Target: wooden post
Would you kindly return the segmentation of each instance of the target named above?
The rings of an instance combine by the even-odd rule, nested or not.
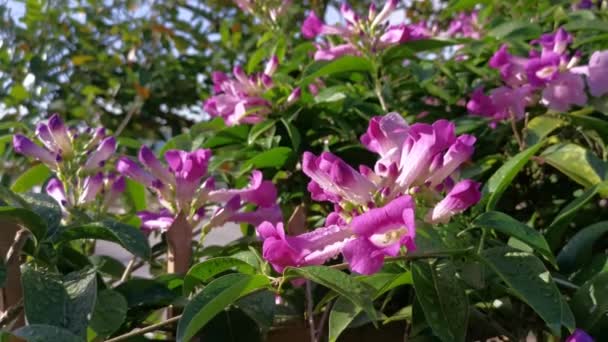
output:
[[[6,264],[7,271],[6,278],[6,282],[4,287],[0,289],[0,310],[3,314],[10,308],[14,308],[22,303],[23,296],[21,282],[20,263],[20,256],[22,243],[18,243],[14,244],[17,233],[21,228],[19,225],[12,221],[4,220],[0,220],[0,255]],[[22,309],[20,312],[12,325],[12,329],[20,327],[26,323]],[[13,247],[11,260],[5,260],[12,246]]]

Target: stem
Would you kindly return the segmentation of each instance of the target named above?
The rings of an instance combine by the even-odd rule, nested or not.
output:
[[[134,114],[138,113],[141,107],[140,101],[139,98],[136,98],[133,105],[125,117],[116,130],[115,135],[113,136],[118,137],[125,128],[130,121]]]
[[[519,146],[521,152],[525,149],[525,143],[522,139],[522,138],[517,128],[517,125],[516,118],[515,114],[511,111],[510,113],[511,117],[511,127],[514,134],[514,136]]]
[[[376,95],[384,112],[388,111],[387,106],[382,94],[382,85],[381,80],[379,76],[379,69],[378,64],[375,59],[372,62],[373,66],[373,70],[374,90]]]
[[[144,334],[148,332],[154,331],[163,326],[176,322],[180,319],[182,315],[178,315],[170,318],[164,321],[151,325],[147,327],[136,330],[130,332],[116,337],[105,341],[106,342],[114,342],[123,341],[128,339],[132,337]]]
[[[487,237],[487,229],[482,229],[482,233],[479,244],[477,250],[477,254],[480,254],[484,248],[485,240]]]
[[[306,295],[307,305],[306,305],[308,325],[309,325],[310,339],[311,342],[317,342],[315,326],[313,312],[313,305],[314,305],[312,296],[311,283],[309,280],[306,280]]]
[[[127,281],[134,269],[136,259],[134,256],[129,262],[126,267],[124,272],[123,273],[119,282],[121,284]]]
[[[330,301],[327,306],[325,311],[324,311],[320,321],[317,328],[317,340],[320,341],[322,337],[325,324],[329,316],[330,312],[333,307],[334,301]]]

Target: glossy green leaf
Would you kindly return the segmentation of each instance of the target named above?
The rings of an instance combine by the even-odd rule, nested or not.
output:
[[[429,38],[427,39],[413,40],[400,44],[394,46],[388,49],[384,54],[382,59],[383,63],[387,64],[398,61],[401,61],[406,58],[415,58],[417,53],[436,50],[450,46],[462,43],[462,41],[453,39],[447,39]]]
[[[191,267],[185,277],[183,288],[184,294],[190,294],[198,284],[207,282],[217,275],[227,271],[234,271],[239,273],[252,274],[256,273],[256,269],[251,265],[242,260],[231,257],[217,257],[206,260]]]
[[[45,193],[26,193],[21,195],[22,199],[27,203],[27,208],[31,210],[43,220],[46,222],[47,229],[46,236],[51,237],[58,231],[62,218],[62,211],[57,201]]]
[[[487,35],[501,40],[524,40],[538,38],[542,32],[541,27],[537,24],[532,23],[523,21],[517,21],[509,20],[492,29],[487,32]]]
[[[276,121],[272,120],[267,120],[253,126],[249,132],[249,137],[248,135],[247,143],[250,145],[254,143],[259,137],[261,135],[269,130],[274,127]]]
[[[254,321],[256,322],[258,327],[263,331],[268,331],[273,327],[275,315],[277,307],[276,302],[276,293],[267,290],[263,290],[246,296],[238,300],[235,305]]]
[[[377,316],[373,304],[373,290],[366,286],[362,283],[350,277],[343,272],[328,267],[318,266],[310,266],[299,268],[287,268],[284,273],[286,275],[295,275],[303,277],[328,288],[336,292],[350,301],[357,306],[363,309],[372,320],[376,320]]]
[[[297,152],[301,143],[301,135],[297,127],[284,119],[281,119],[281,121],[285,127],[287,131],[291,141],[293,150]]]
[[[29,230],[30,230],[37,241],[41,241],[46,236],[47,230],[47,226],[45,221],[33,212],[30,210],[22,208],[16,208],[12,207],[0,206],[0,218],[7,220],[13,220]]]
[[[534,145],[540,142],[544,138],[557,129],[568,124],[565,120],[561,119],[558,117],[545,115],[535,117],[530,121],[526,127],[526,144],[530,146]]]
[[[50,169],[46,165],[42,164],[38,164],[28,169],[24,172],[20,174],[11,187],[11,190],[15,192],[20,193],[26,192],[32,189],[35,185],[40,185],[50,177],[51,173]]]
[[[331,309],[329,320],[329,341],[336,341],[341,334],[362,312],[362,308],[356,305],[344,297],[339,297]],[[372,286],[376,291],[374,295],[374,299],[398,286],[412,283],[412,276],[410,272],[405,272],[400,274],[389,273],[391,274],[379,273],[369,276],[358,278],[362,281]]]
[[[484,186],[483,193],[488,198],[486,206],[486,210],[493,210],[504,192],[508,187],[516,176],[523,168],[530,158],[539,150],[542,145],[539,143],[519,153],[508,160],[492,175]]]
[[[562,317],[561,295],[549,272],[542,263],[542,261],[529,252],[525,252],[508,247],[496,247],[484,251],[481,256],[483,261],[514,291],[514,293],[534,309],[545,322],[555,335],[559,335],[561,331]]]
[[[123,295],[127,302],[129,309],[136,308],[160,308],[165,307],[171,303],[178,296],[169,289],[166,285],[159,281],[152,279],[133,278],[113,289]]]
[[[144,259],[148,259],[150,255],[150,249],[146,236],[137,228],[111,220],[105,220],[100,222],[94,222],[83,225],[67,227],[59,233],[57,240],[58,243],[81,239],[99,239],[114,242],[120,245],[134,255]]]
[[[248,160],[245,164],[244,169],[247,169],[248,167],[257,168],[271,168],[273,167],[278,168],[283,166],[287,161],[292,154],[291,148],[285,147],[276,147],[264,152],[263,152]]]
[[[547,148],[541,155],[544,161],[557,169],[576,182],[586,187],[590,187],[601,182],[605,177],[608,168],[605,162],[600,159],[590,151],[577,144],[569,143],[562,143]]]
[[[555,258],[547,242],[542,234],[538,231],[504,213],[493,211],[489,211],[478,216],[473,223],[476,226],[486,229],[493,229],[510,236],[514,237],[535,249],[555,265],[556,263]]]
[[[608,338],[608,331],[605,330],[608,323],[608,272],[600,274],[586,283],[575,293],[570,302],[572,310],[576,319],[577,327],[582,329],[598,338],[598,341],[602,341]]]
[[[146,203],[146,193],[145,186],[130,179],[126,179],[126,189],[125,193],[130,202],[135,210],[136,211],[140,211],[145,210],[147,206]]]
[[[60,275],[37,270],[29,265],[23,268],[22,281],[24,293],[24,305],[26,317],[30,324],[46,324],[66,329],[78,336],[84,336],[89,319],[94,307],[96,296],[96,272],[91,268],[69,274],[64,277]]]
[[[83,338],[78,337],[69,331],[55,326],[42,324],[31,324],[15,330],[13,334],[29,342],[55,342],[59,341],[64,342],[83,342]]]
[[[427,262],[421,261],[412,263],[412,270],[413,282],[416,293],[416,297],[421,305],[427,322],[433,331],[433,333],[443,341],[465,341],[469,314],[469,302],[463,287],[455,276],[455,270],[451,264],[447,263],[432,265]]]
[[[127,312],[127,301],[121,294],[113,290],[107,289],[99,292],[97,298],[90,324],[90,328],[99,336],[109,336],[120,328],[126,318]]]
[[[318,78],[340,73],[353,72],[372,72],[372,67],[371,63],[367,58],[355,56],[344,56],[327,63],[325,63],[319,68],[305,77],[299,82],[299,86],[303,87],[309,84]]]
[[[240,298],[257,290],[267,287],[270,283],[267,277],[260,275],[229,274],[215,280],[208,285],[187,304],[177,327],[177,341],[188,341],[216,315],[234,303]]]
[[[573,272],[583,265],[587,265],[591,261],[594,243],[608,232],[608,221],[602,221],[584,228],[575,234],[566,244],[559,253],[557,257],[557,261],[561,271],[567,273]]]
[[[323,89],[316,95],[314,99],[315,103],[322,103],[335,102],[343,100],[347,97],[346,93],[347,91],[347,87],[340,85],[338,86],[328,87]]]
[[[597,194],[601,187],[608,187],[608,182],[605,181],[588,189],[582,194],[567,205],[558,213],[548,228],[545,234],[551,246],[557,247],[563,239],[563,236],[566,232],[568,228],[568,224],[580,209],[592,199]]]

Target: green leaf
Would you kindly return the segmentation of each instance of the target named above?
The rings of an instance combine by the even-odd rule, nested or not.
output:
[[[487,32],[487,35],[495,38],[499,40],[524,40],[536,38],[542,34],[542,30],[539,25],[523,21],[508,21],[502,24],[501,24]]]
[[[334,102],[341,101],[347,97],[345,93],[348,87],[342,85],[329,87],[323,89],[316,95],[314,99],[315,103],[319,103]]]
[[[145,186],[130,179],[126,179],[126,189],[125,193],[131,204],[136,211],[141,211],[147,209],[146,200],[146,193]]]
[[[551,246],[556,247],[561,243],[562,239],[568,228],[568,224],[579,210],[593,198],[598,192],[600,188],[608,186],[608,182],[605,181],[590,188],[562,209],[554,219],[548,228],[545,234]]]
[[[493,211],[489,211],[478,216],[473,223],[476,226],[488,229],[493,229],[514,237],[535,249],[548,260],[555,265],[556,263],[555,258],[547,242],[541,233],[538,231],[504,213]]]
[[[276,295],[274,292],[265,290],[248,295],[238,300],[235,305],[254,321],[256,322],[259,328],[263,331],[268,331],[273,327],[275,314],[277,306],[275,303]]]
[[[171,304],[173,300],[177,297],[166,285],[156,280],[148,279],[134,278],[116,287],[115,290],[124,296],[130,309],[135,308],[161,308]]]
[[[262,275],[229,274],[215,280],[208,285],[187,304],[178,325],[177,332],[177,341],[188,341],[216,315],[232,304],[238,299],[257,290],[264,288],[270,285],[268,278]]]
[[[64,342],[82,342],[83,339],[64,329],[54,326],[42,324],[30,324],[21,328],[20,328],[13,332],[13,334],[29,342],[55,342],[59,341]]]
[[[567,123],[566,121],[557,117],[545,115],[535,117],[528,123],[526,133],[526,143],[529,147],[538,143],[552,132],[557,129],[566,125]]]
[[[561,250],[557,257],[557,261],[560,268],[560,271],[568,273],[573,272],[583,265],[587,265],[592,259],[593,246],[595,242],[607,233],[608,233],[608,221],[602,221],[584,228],[575,234]]]
[[[10,96],[18,103],[19,103],[25,100],[29,97],[29,93],[28,92],[23,85],[19,83],[15,83],[12,87],[9,93]]]
[[[249,133],[249,126],[245,125],[240,125],[238,126],[228,127],[220,130],[207,140],[203,145],[203,147],[208,148],[216,148],[216,147],[234,144],[239,144],[247,141]]]
[[[320,68],[306,76],[299,82],[299,86],[303,87],[309,84],[318,78],[339,73],[354,72],[372,72],[372,67],[371,62],[366,58],[354,56],[344,56],[328,63],[324,63]]]
[[[180,134],[173,137],[166,142],[163,146],[159,152],[159,156],[164,156],[165,152],[171,149],[179,149],[189,151],[192,149],[192,140],[189,134],[185,133],[184,134]]]
[[[525,252],[508,247],[498,247],[485,250],[482,254],[482,259],[514,292],[518,297],[531,306],[547,324],[554,334],[559,336],[561,329],[562,316],[561,295],[549,272],[542,263],[542,261],[529,252]]]
[[[47,226],[45,221],[39,216],[30,210],[22,208],[17,208],[4,206],[0,206],[0,218],[7,220],[13,220],[19,223],[29,230],[33,235],[38,242],[42,241],[46,235],[47,231]]]
[[[586,30],[597,31],[608,32],[608,24],[603,20],[595,19],[597,20],[590,20],[583,19],[579,20],[574,20],[567,23],[564,28],[569,31],[579,31]]]
[[[440,264],[436,267],[426,262],[413,262],[412,269],[413,282],[416,293],[416,297],[421,305],[427,322],[432,329],[434,334],[439,337],[442,341],[465,341],[469,312],[469,302],[463,287],[455,276],[455,271],[452,265],[448,263]]]
[[[252,144],[257,140],[260,135],[274,127],[276,121],[272,120],[267,120],[260,123],[254,125],[249,132],[249,135],[247,140],[247,144],[251,145]]]
[[[51,174],[50,169],[46,165],[42,164],[38,164],[30,168],[19,176],[15,181],[11,187],[11,190],[18,193],[22,193],[26,192],[30,190],[35,186],[41,184],[48,179]]]
[[[416,53],[431,51],[458,44],[462,44],[463,40],[430,38],[428,39],[413,40],[392,47],[386,50],[382,58],[383,64],[388,64],[397,61],[401,61],[406,58],[415,58]]]
[[[83,225],[67,227],[58,234],[57,242],[60,243],[80,239],[99,239],[114,242],[120,245],[133,254],[143,259],[148,259],[150,255],[150,249],[146,236],[137,228],[111,220],[105,220],[100,222],[94,222]]]
[[[64,277],[60,275],[37,270],[29,265],[23,268],[22,281],[24,293],[24,305],[26,317],[29,324],[45,324],[67,329],[78,336],[84,336],[90,315],[93,309],[96,298],[96,272],[91,268],[69,274]]]
[[[242,260],[231,257],[217,257],[206,260],[191,267],[185,277],[184,281],[183,290],[186,295],[192,292],[198,284],[207,282],[214,277],[221,273],[228,271],[233,271],[248,274],[253,274],[257,271],[253,266]]]
[[[109,336],[120,328],[126,318],[127,310],[127,301],[120,293],[110,289],[106,289],[99,292],[90,324],[91,329],[99,336],[105,337]]]
[[[249,74],[253,73],[262,60],[267,57],[269,53],[269,49],[266,47],[262,47],[260,48],[259,48],[249,55],[248,61],[246,67],[247,73]]]
[[[541,155],[546,162],[557,169],[576,182],[586,187],[590,187],[601,182],[604,178],[608,168],[605,162],[600,159],[588,150],[576,144],[570,143],[562,143],[547,148]]]
[[[252,158],[245,162],[243,169],[249,169],[250,167],[258,169],[261,168],[280,168],[285,164],[292,154],[292,149],[287,147],[276,147],[261,153]]]
[[[336,341],[340,335],[362,312],[362,308],[357,306],[353,303],[344,297],[339,297],[336,301],[331,310],[329,318],[329,341]],[[412,277],[410,272],[405,272],[400,274],[388,273],[390,274],[378,273],[371,276],[361,277],[358,279],[372,286],[376,291],[374,299],[394,288],[404,284],[412,284]]]
[[[47,229],[46,236],[52,237],[58,229],[61,222],[62,216],[61,208],[55,199],[44,193],[26,193],[21,195],[22,199],[27,203],[29,209],[30,209],[46,222]]]
[[[572,310],[576,319],[577,327],[583,329],[597,338],[597,341],[605,341],[608,336],[606,329],[608,322],[608,272],[604,272],[594,278],[586,283],[575,293],[570,302]]]
[[[292,145],[294,151],[298,151],[301,141],[301,136],[299,131],[297,127],[283,118],[281,120],[287,131],[291,141]]]
[[[373,294],[369,287],[340,271],[328,267],[318,266],[309,266],[300,268],[287,268],[284,272],[285,275],[292,276],[300,276],[330,289],[346,298],[354,304],[362,308],[372,320],[377,320],[377,315],[373,305]]]
[[[523,168],[529,159],[539,150],[542,145],[539,143],[523,151],[512,157],[499,168],[488,180],[483,189],[483,195],[489,197],[486,206],[486,210],[493,210],[504,192],[508,187],[516,176]]]

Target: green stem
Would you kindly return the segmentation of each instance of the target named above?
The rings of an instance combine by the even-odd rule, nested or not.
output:
[[[486,238],[487,238],[487,229],[482,229],[482,233],[479,244],[477,250],[477,254],[480,254],[483,250]]]

